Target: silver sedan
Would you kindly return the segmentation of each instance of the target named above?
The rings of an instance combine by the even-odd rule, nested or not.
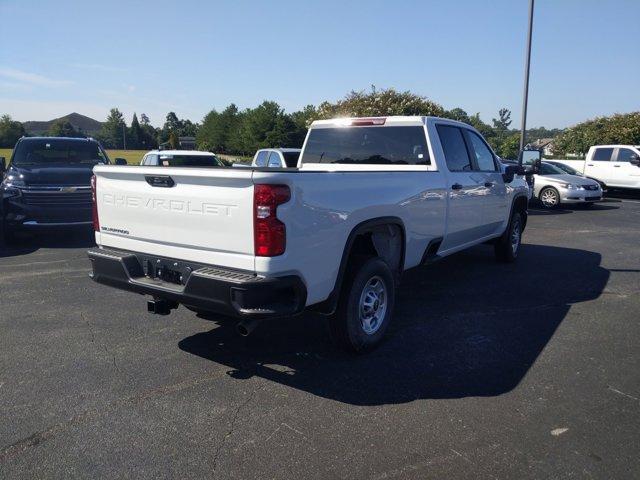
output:
[[[539,172],[534,176],[535,180],[534,189],[534,198],[538,199],[544,208],[555,208],[562,204],[575,204],[580,203],[588,206],[602,199],[602,189],[598,182],[585,177],[569,174],[555,166],[546,162],[542,162]]]

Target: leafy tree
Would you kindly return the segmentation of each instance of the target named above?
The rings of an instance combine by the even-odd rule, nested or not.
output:
[[[636,145],[640,144],[640,111],[626,114],[617,114],[607,117],[600,117],[586,121],[567,129],[556,138],[554,144],[554,154],[561,154],[572,153],[584,155],[591,146],[602,144],[631,144]]]
[[[143,125],[150,125],[150,121],[148,116],[144,113],[142,113],[140,119],[140,123]]]
[[[136,113],[134,112],[129,131],[127,139],[127,145],[129,149],[138,149],[142,148],[143,132],[140,124],[137,117]]]
[[[52,124],[48,131],[48,136],[59,137],[78,137],[83,138],[86,136],[75,128],[69,121],[65,120],[58,120]]]
[[[344,98],[335,103],[323,102],[318,108],[318,118],[328,118],[346,116],[380,116],[403,115],[426,115],[443,116],[445,112],[441,106],[423,97],[407,91],[399,92],[393,89],[375,90],[369,93],[352,91]]]
[[[500,143],[497,147],[496,153],[502,158],[505,159],[518,160],[519,151],[520,133],[513,133],[500,142]]]
[[[110,148],[123,148],[124,142],[124,137],[123,137],[126,126],[123,114],[116,108],[112,108],[107,119],[103,125],[98,137],[105,147]]]
[[[0,147],[5,148],[13,148],[18,139],[25,135],[25,130],[21,122],[15,121],[8,115],[2,115],[0,118]]]
[[[499,113],[499,119],[492,119],[494,129],[500,134],[507,131],[512,122],[511,119],[511,111],[506,108],[501,108],[498,113]]]
[[[296,148],[301,148],[302,145],[306,136],[307,131],[311,123],[318,118],[318,111],[314,105],[307,105],[302,110],[292,113],[290,117],[295,127],[295,130],[292,135],[291,142],[292,142],[290,146]]]
[[[469,124],[471,124],[471,119],[465,110],[461,108],[457,107],[444,113],[444,117],[448,118]]]
[[[237,131],[239,124],[238,107],[234,104],[230,104],[223,112],[219,113],[214,109],[206,115],[197,133],[196,138],[197,143],[200,148],[222,153],[230,153],[230,140],[232,135]]]
[[[177,134],[176,131],[171,131],[169,134],[168,142],[172,149],[178,149],[179,147],[179,139]]]
[[[176,138],[183,136],[196,136],[198,128],[198,125],[193,123],[189,120],[183,120],[178,118],[175,112],[168,112],[165,122],[158,136],[159,143],[170,141],[171,133],[174,133]]]

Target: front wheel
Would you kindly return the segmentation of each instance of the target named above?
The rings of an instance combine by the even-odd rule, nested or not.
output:
[[[336,313],[330,319],[331,334],[339,345],[349,351],[359,353],[371,350],[381,342],[392,318],[395,300],[395,285],[393,273],[387,263],[376,257],[361,260],[352,265],[346,278]]]
[[[517,258],[520,249],[523,229],[523,224],[521,212],[517,211],[513,213],[508,226],[504,233],[495,244],[494,249],[496,259],[501,262],[508,263],[514,262]]]
[[[551,187],[545,187],[540,193],[539,198],[541,203],[544,208],[552,209],[558,207],[560,204],[560,197],[559,192],[555,188]]]

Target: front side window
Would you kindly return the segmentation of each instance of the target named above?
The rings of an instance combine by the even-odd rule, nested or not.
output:
[[[272,151],[269,156],[268,165],[268,167],[281,167],[281,160],[278,152],[274,151]]]
[[[629,162],[639,157],[638,156],[633,150],[626,148],[619,148],[618,151],[617,157],[617,161],[622,162]]]
[[[423,126],[399,126],[379,127],[373,126],[357,127],[316,128],[310,131],[302,159],[303,163],[369,164],[410,165],[426,165],[430,164],[425,132]]]
[[[593,161],[611,161],[612,156],[613,152],[613,148],[597,148],[594,153]]]
[[[496,166],[494,160],[493,154],[483,140],[474,132],[467,130],[466,132],[472,148],[479,171],[496,171]]]
[[[258,152],[256,156],[255,165],[258,167],[265,167],[267,164],[267,160],[269,152],[264,150]]]
[[[438,134],[443,150],[448,169],[452,172],[461,172],[472,171],[471,161],[469,157],[461,129],[457,127],[445,125],[437,125]]]

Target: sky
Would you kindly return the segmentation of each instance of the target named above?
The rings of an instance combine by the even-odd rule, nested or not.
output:
[[[459,107],[489,123],[503,106],[512,110],[513,128],[520,125],[528,0],[417,0],[372,0],[172,1],[0,0],[0,114],[8,113],[16,120],[49,120],[75,111],[103,121],[112,107],[119,107],[129,121],[133,112],[148,114],[153,125],[161,126],[168,111],[199,122],[210,109],[222,110],[232,102],[242,108],[253,107],[265,100],[274,100],[289,112],[326,100],[336,101],[350,91],[389,88],[420,94],[448,109]],[[537,0],[534,22],[528,125],[562,128],[593,117],[640,110],[640,0]]]

